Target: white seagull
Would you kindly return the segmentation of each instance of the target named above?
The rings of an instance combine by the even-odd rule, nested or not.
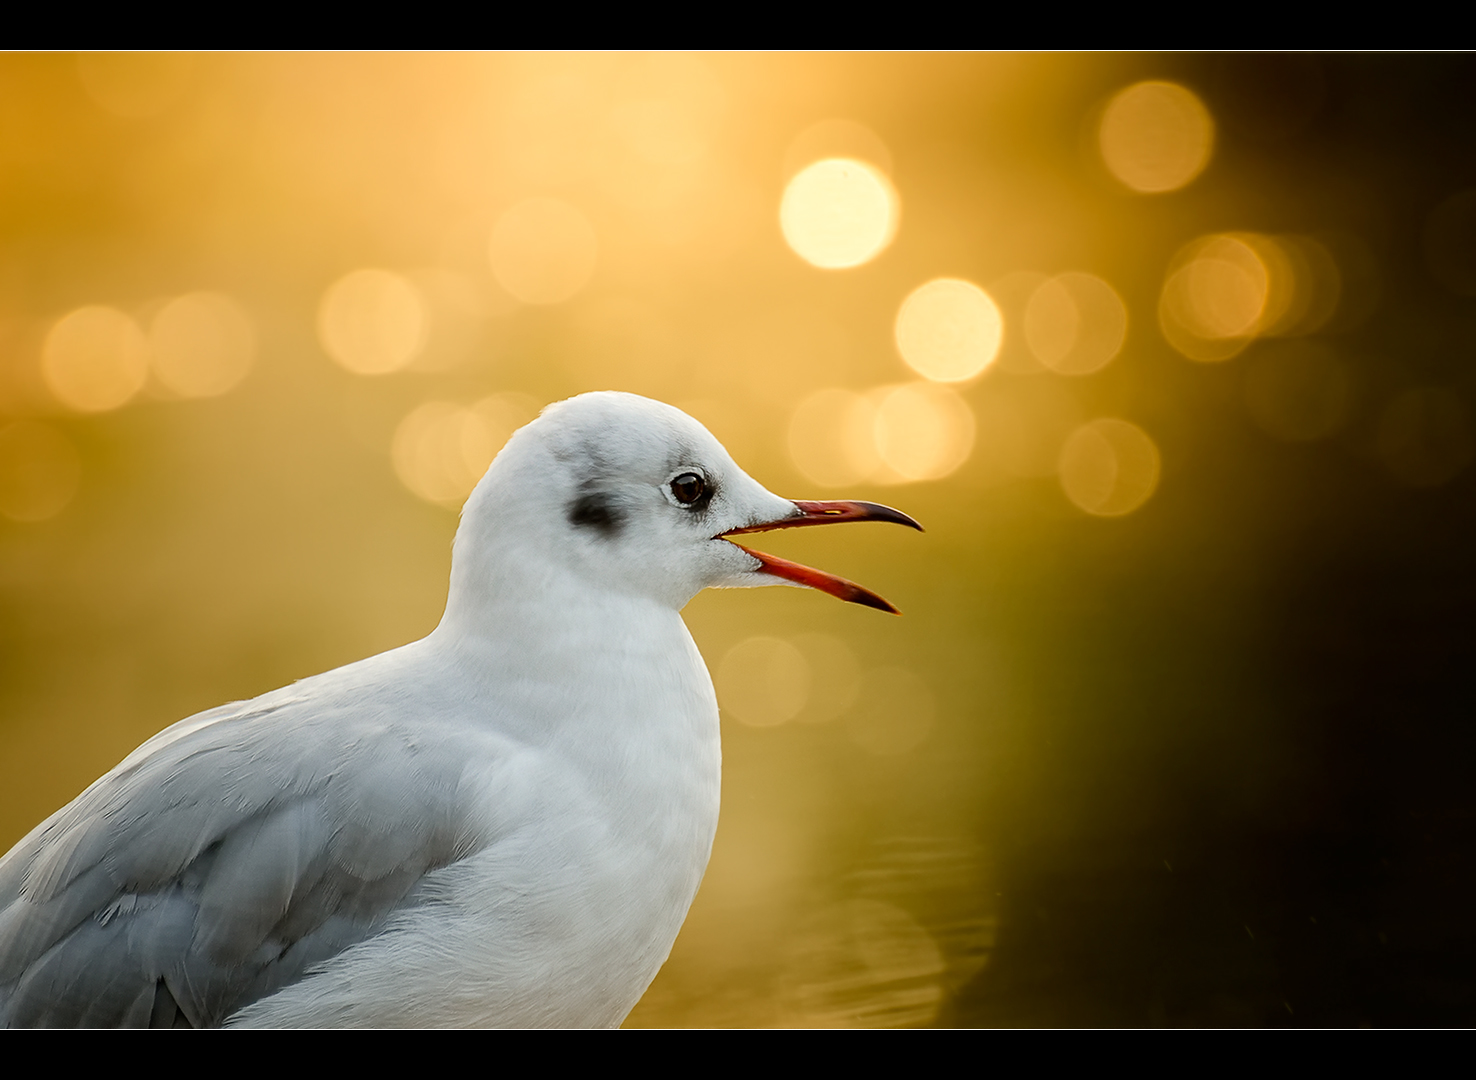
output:
[[[673,407],[629,394],[602,391],[555,404],[510,439],[466,503],[456,535],[446,613],[427,638],[263,695],[198,714],[151,738],[0,858],[0,1026],[616,1026],[626,1017],[667,957],[708,863],[720,803],[719,716],[711,679],[678,611],[702,588],[797,583],[891,612],[885,600],[841,578],[740,547],[734,533],[869,519],[921,527],[901,512],[865,502],[794,502],[775,496],[744,473],[703,426]]]

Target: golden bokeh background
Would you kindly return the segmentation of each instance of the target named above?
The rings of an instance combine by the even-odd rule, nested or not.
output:
[[[1476,421],[1476,122],[1467,117],[1476,68],[1467,57],[676,54],[174,54],[0,56],[0,845],[7,846],[163,725],[422,636],[440,616],[458,507],[507,436],[551,401],[605,387],[660,397],[701,419],[755,478],[788,497],[871,497],[914,513],[929,532],[855,528],[780,535],[775,550],[865,582],[907,612],[897,620],[794,589],[704,594],[687,611],[724,709],[725,804],[710,871],[669,962],[630,1025],[1473,1024],[1471,795]]]

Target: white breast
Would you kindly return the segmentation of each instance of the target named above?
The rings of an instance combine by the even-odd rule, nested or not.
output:
[[[496,644],[458,642],[451,656],[434,656],[429,662],[455,664],[495,703],[495,716],[481,718],[514,744],[510,752],[468,764],[460,780],[462,798],[477,807],[466,827],[478,853],[426,876],[418,904],[396,913],[385,931],[333,958],[318,972],[241,1011],[233,1025],[614,1026],[631,1010],[666,959],[703,876],[717,823],[720,781],[720,744],[716,701],[706,668],[677,612],[643,603],[624,614],[628,632],[598,641],[565,627],[553,656],[545,634],[537,670],[501,637]],[[584,697],[571,702],[570,686],[584,688]]]

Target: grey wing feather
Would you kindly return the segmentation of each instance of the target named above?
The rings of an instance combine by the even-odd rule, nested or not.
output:
[[[415,887],[428,871],[455,861],[480,846],[459,806],[458,786],[469,750],[454,738],[435,740],[432,752],[408,726],[374,718],[374,708],[339,706],[325,710],[282,692],[203,714],[155,737],[0,859],[0,1026],[208,1026],[303,976],[309,969],[373,933],[398,908],[417,901]]]

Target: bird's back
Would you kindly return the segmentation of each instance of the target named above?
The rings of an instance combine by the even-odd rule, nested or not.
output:
[[[715,819],[691,821],[691,807],[653,806],[650,795],[668,761],[613,761],[589,774],[600,746],[569,747],[537,712],[540,680],[499,692],[496,663],[475,678],[460,669],[469,659],[428,639],[255,699],[199,714],[152,739],[0,859],[0,1026],[202,1026],[233,1022],[305,1024],[613,1023],[623,1017],[666,955],[704,866]],[[602,952],[613,986],[582,978],[568,994],[548,990]],[[705,724],[716,734],[715,705],[711,717],[678,717],[675,753]],[[702,669],[694,700],[688,687],[656,710],[701,711]],[[603,689],[607,714],[630,710],[617,680]],[[671,927],[652,925],[652,888],[673,893],[661,906]],[[683,849],[673,881],[639,880],[670,866],[673,846]],[[660,836],[669,809],[687,815],[676,836]]]

